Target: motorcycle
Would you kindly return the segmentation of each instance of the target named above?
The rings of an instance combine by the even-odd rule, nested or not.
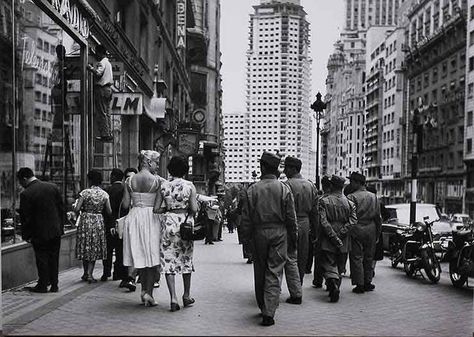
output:
[[[440,280],[441,272],[441,267],[438,259],[435,254],[433,239],[432,226],[434,221],[428,222],[429,218],[425,217],[423,222],[417,222],[405,230],[403,234],[405,240],[402,251],[402,260],[404,264],[405,273],[410,277],[414,277],[419,271],[422,276],[421,270],[423,270],[432,283],[436,283]]]
[[[406,229],[396,229],[395,233],[389,242],[389,251],[392,269],[397,267],[399,263],[403,263],[403,248],[405,244],[406,240]]]
[[[451,282],[455,287],[460,288],[466,283],[468,282],[468,277],[474,277],[474,232],[472,227],[470,228],[463,228],[459,231],[453,231],[453,240],[449,243],[447,255],[449,259],[449,271]]]

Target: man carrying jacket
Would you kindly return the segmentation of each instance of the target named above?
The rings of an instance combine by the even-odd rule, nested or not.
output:
[[[260,160],[261,180],[249,187],[243,200],[242,229],[244,240],[251,243],[254,266],[254,275],[256,299],[263,316],[262,325],[269,326],[274,324],[274,315],[279,303],[283,270],[287,259],[288,243],[295,248],[297,243],[297,225],[293,197],[289,187],[278,180],[280,173],[278,169],[281,158],[274,154],[265,151]]]

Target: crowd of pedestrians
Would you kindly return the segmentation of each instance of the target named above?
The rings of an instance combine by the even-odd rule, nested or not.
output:
[[[135,291],[137,275],[141,284],[140,300],[147,307],[157,306],[152,290],[160,284],[161,273],[165,275],[170,297],[170,310],[174,312],[181,309],[176,291],[176,275],[182,275],[184,290],[180,301],[185,308],[196,302],[191,295],[191,275],[194,270],[193,254],[194,241],[182,240],[179,227],[184,223],[202,222],[207,227],[205,245],[221,241],[224,218],[231,234],[236,228],[246,262],[253,263],[256,300],[262,314],[262,326],[274,325],[274,316],[279,303],[282,278],[284,274],[290,295],[285,302],[297,305],[303,303],[303,276],[310,271],[314,260],[313,288],[322,288],[324,279],[330,302],[339,302],[342,275],[346,273],[347,259],[350,266],[350,275],[354,293],[361,294],[375,289],[373,282],[376,255],[380,255],[381,225],[380,206],[375,193],[367,190],[364,176],[356,172],[351,173],[348,186],[344,177],[326,176],[321,180],[322,190],[318,191],[313,183],[301,176],[301,160],[287,156],[284,161],[284,174],[287,180],[281,180],[279,168],[282,157],[265,151],[260,160],[261,178],[247,188],[239,190],[228,209],[224,208],[223,193],[209,197],[197,193],[193,183],[184,179],[189,169],[187,158],[175,156],[171,158],[167,167],[170,178],[165,179],[157,175],[160,156],[158,152],[146,150],[138,154],[139,169],[112,169],[109,186],[105,191],[100,187],[103,177],[99,171],[91,170],[88,174],[89,188],[81,191],[74,207],[80,215],[77,224],[76,257],[83,262],[82,280],[91,283],[98,282],[93,276],[95,261],[103,260],[103,272],[100,280],[105,282],[109,277],[121,281],[119,287]],[[37,285],[29,290],[36,292],[58,291],[58,264],[60,237],[63,233],[61,217],[63,207],[58,187],[53,184],[39,181],[28,168],[21,168],[17,175],[25,189],[19,197],[24,239],[32,242],[36,257],[39,278]]]

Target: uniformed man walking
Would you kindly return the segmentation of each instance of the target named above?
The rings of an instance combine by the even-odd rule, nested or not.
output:
[[[297,239],[297,225],[293,197],[289,187],[278,180],[279,173],[278,168],[281,160],[279,156],[265,151],[260,160],[260,166],[262,175],[260,181],[249,187],[244,198],[242,220],[242,233],[245,241],[250,241],[253,253],[255,290],[257,303],[263,314],[262,325],[269,326],[274,324],[274,315],[279,303],[279,299],[283,269],[287,259],[288,244],[296,247]]]
[[[313,243],[314,259],[314,266],[313,279],[312,284],[314,288],[322,288],[323,278],[323,271],[321,266],[320,247],[320,241],[318,235],[319,217],[318,215],[317,221],[311,229]],[[327,195],[331,192],[331,184],[329,176],[325,175],[321,180],[322,191],[319,191],[318,198],[318,210],[319,208],[319,200],[323,197]]]
[[[341,177],[333,175],[330,179],[331,187],[331,192],[322,197],[319,201],[319,217],[320,221],[319,225],[321,265],[329,292],[330,302],[337,302],[339,299],[341,280],[341,274],[346,264],[349,241],[349,232],[357,221],[355,205],[351,202],[343,195],[342,191],[345,179]]]
[[[318,196],[316,187],[309,181],[303,178],[300,174],[302,163],[299,159],[292,157],[286,157],[284,172],[288,179],[285,183],[289,186],[292,192],[294,200],[297,219],[298,231],[298,237],[297,248],[289,245],[288,258],[284,269],[290,297],[285,302],[295,304],[301,304],[302,300],[302,287],[305,270],[307,266],[308,254],[310,242],[309,234],[311,224],[313,227],[317,220],[317,200]]]
[[[353,228],[351,232],[351,241],[350,262],[351,276],[352,284],[356,286],[353,290],[354,293],[363,293],[366,291],[371,291],[375,289],[375,285],[372,284],[373,272],[373,259],[375,251],[376,240],[379,236],[381,229],[381,220],[379,203],[375,194],[367,191],[365,186],[366,180],[365,176],[356,172],[352,172],[349,178],[353,191],[347,198],[354,203],[357,210],[357,223]]]

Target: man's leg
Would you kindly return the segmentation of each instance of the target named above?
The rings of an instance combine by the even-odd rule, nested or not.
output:
[[[354,237],[351,242],[351,250],[349,254],[350,263],[351,283],[357,287],[357,293],[363,288],[364,284],[363,256],[363,244],[359,239]]]
[[[112,235],[110,233],[106,233],[106,257],[103,261],[103,273],[102,278],[109,277],[111,276],[112,264],[112,259],[114,247]]]
[[[304,277],[307,267],[308,262],[309,240],[310,242],[309,233],[309,219],[304,219],[298,220],[298,255],[297,253],[299,276],[302,285]]]
[[[287,260],[287,232],[286,228],[280,227],[282,228],[268,229],[263,230],[264,235],[269,239],[268,249],[267,266],[265,272],[264,301],[265,305],[264,307],[263,316],[272,317],[272,319],[279,304],[279,300],[281,289],[281,283],[284,266]]]
[[[367,291],[373,290],[375,287],[371,284],[373,276],[374,266],[373,264],[375,251],[376,241],[376,232],[375,225],[368,225],[366,229],[366,234],[364,238],[363,264],[364,272],[364,285]]]
[[[323,271],[321,265],[321,256],[320,258],[321,251],[317,245],[313,245],[314,249],[314,267],[313,282],[312,282],[314,287],[318,287],[316,288],[322,287],[323,279]]]
[[[331,302],[337,302],[339,299],[339,282],[340,276],[338,271],[337,260],[337,253],[332,252],[323,250],[321,253],[321,266],[324,272],[324,278],[326,279],[326,283],[329,290],[329,294]]]
[[[289,293],[290,293],[290,298],[286,300],[288,303],[297,304],[301,304],[302,292],[302,286],[299,273],[297,259],[297,248],[288,246],[287,260],[284,267],[284,272]]]
[[[262,310],[262,313],[264,313],[265,307],[264,297],[265,275],[265,271],[267,267],[268,245],[268,241],[266,237],[262,235],[260,230],[255,232],[255,236],[250,244],[251,244],[253,248],[254,272],[254,276],[255,294],[258,307]]]
[[[34,252],[35,252],[36,263],[38,275],[38,280],[37,287],[41,289],[47,289],[48,284],[50,279],[49,262],[49,254],[48,243],[33,243]]]
[[[49,262],[48,261],[49,267],[49,280],[51,285],[51,289],[52,291],[57,290],[58,286],[58,277],[59,261],[60,251],[61,237],[58,237],[50,241]]]
[[[102,137],[112,137],[111,123],[110,108],[110,104],[112,97],[112,92],[110,87],[96,87],[94,100],[95,102],[95,116],[98,127],[99,135]]]

